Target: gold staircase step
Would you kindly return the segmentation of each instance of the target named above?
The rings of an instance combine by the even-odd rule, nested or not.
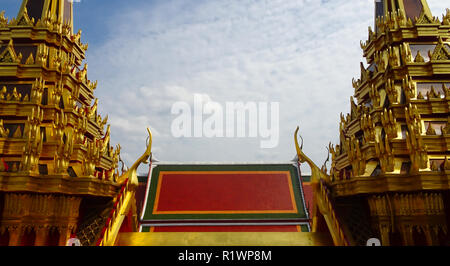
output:
[[[119,233],[117,243],[118,246],[333,246],[332,240],[327,234],[321,233],[293,232],[155,232],[138,232],[136,233]]]

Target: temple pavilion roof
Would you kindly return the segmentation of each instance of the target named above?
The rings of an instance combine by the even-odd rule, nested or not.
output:
[[[141,218],[141,231],[210,231],[275,231],[279,232],[288,231],[309,231],[309,217],[306,207],[303,189],[297,165],[293,162],[281,164],[165,164],[159,163],[151,167],[148,180]]]

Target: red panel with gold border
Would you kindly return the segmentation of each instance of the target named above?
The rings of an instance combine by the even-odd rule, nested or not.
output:
[[[243,220],[252,221],[257,220],[261,221],[276,220],[307,222],[308,218],[305,209],[304,198],[297,167],[293,164],[247,165],[166,165],[162,164],[156,166],[151,170],[141,222],[145,224],[164,221],[168,222],[193,221],[208,221],[221,220],[234,221]]]

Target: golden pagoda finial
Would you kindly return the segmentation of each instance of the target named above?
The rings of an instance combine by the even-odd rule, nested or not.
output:
[[[87,115],[88,115],[88,118],[92,118],[95,114],[96,115],[97,110],[98,106],[98,98],[96,98],[92,107],[89,107]]]
[[[80,43],[80,40],[82,31],[80,28],[77,33],[78,34],[72,35],[71,39],[72,37],[72,41],[77,42],[75,43]]]
[[[450,161],[448,157],[446,155],[444,165],[444,170],[450,170]]]
[[[22,138],[22,135],[21,126],[18,126],[12,137],[15,138]]]
[[[418,51],[416,56],[414,60],[414,62],[419,63],[424,63],[425,61],[425,60],[421,54],[420,51]]]
[[[0,119],[0,137],[4,138],[8,137],[9,133],[9,129],[5,129],[4,127],[3,120]]]
[[[8,18],[6,17],[5,16],[5,11],[1,11],[0,14],[0,27],[4,27],[7,26],[8,22]]]
[[[15,87],[14,86],[13,92],[7,95],[6,98],[7,101],[20,101],[22,97],[22,95],[21,94],[17,92],[17,88]]]
[[[34,62],[33,52],[32,54],[31,52],[25,63],[26,65],[30,65],[34,64],[35,60]]]
[[[104,126],[107,124],[109,116],[107,114],[106,116],[102,121],[99,126],[100,126],[100,127],[103,131]]]
[[[419,100],[423,100],[424,98],[424,97],[421,91],[419,91],[417,98]]]
[[[5,86],[3,86],[1,91],[0,92],[0,100],[5,100],[7,95],[7,87]]]
[[[426,135],[436,135],[436,132],[434,128],[433,128],[431,123],[429,123],[426,133]]]

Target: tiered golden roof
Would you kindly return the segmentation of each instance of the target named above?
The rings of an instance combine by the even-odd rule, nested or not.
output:
[[[337,214],[349,244],[363,244],[371,237],[380,238],[383,245],[443,245],[450,240],[448,232],[450,213],[450,134],[449,126],[450,72],[450,9],[441,19],[433,17],[425,0],[384,0],[376,2],[376,26],[374,31],[369,27],[369,40],[361,44],[368,67],[361,63],[361,78],[353,80],[354,96],[350,98],[351,112],[345,116],[341,114],[340,129],[340,142],[336,146],[330,145],[332,160],[330,175],[316,178],[316,183],[322,177],[334,205],[333,209]]]
[[[120,180],[116,169],[119,161],[120,145],[115,150],[110,144],[110,127],[105,128],[108,119],[100,116],[97,111],[98,100],[93,98],[97,83],[89,80],[87,74],[87,64],[82,65],[88,45],[81,42],[81,31],[73,34],[72,1],[24,0],[17,18],[10,19],[4,17],[4,11],[0,15],[0,204],[0,211],[0,236],[11,245],[28,244],[45,245],[50,243],[62,245],[81,223],[80,213],[89,214],[94,208],[92,203],[104,202],[106,207],[117,194],[124,180]]]

